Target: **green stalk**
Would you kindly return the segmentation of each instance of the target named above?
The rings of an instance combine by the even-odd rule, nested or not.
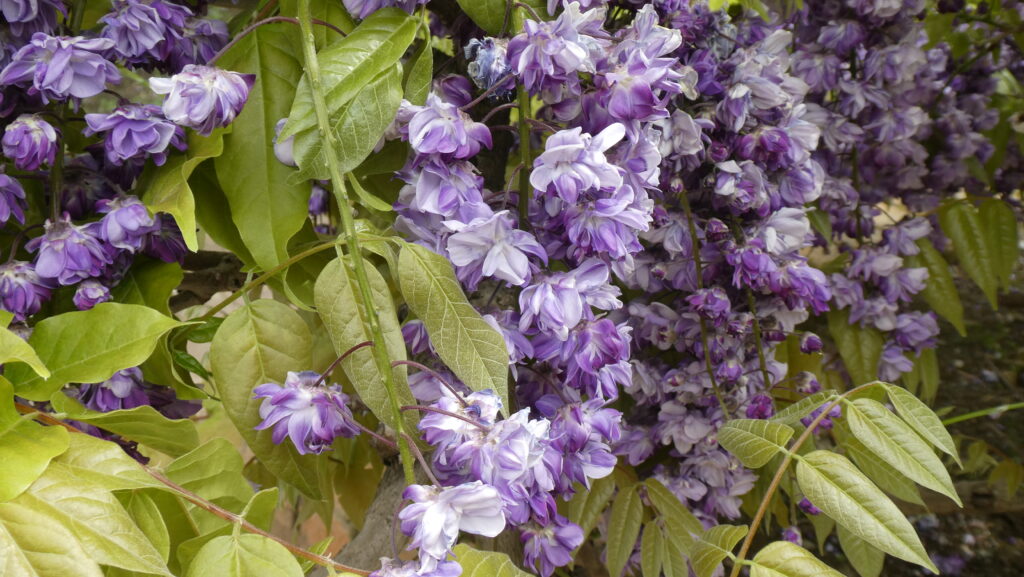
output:
[[[983,417],[1018,409],[1024,409],[1024,402],[996,406],[968,413],[943,420],[942,424],[946,426],[977,418]]]
[[[361,253],[359,237],[356,231],[351,210],[351,205],[335,151],[336,137],[330,125],[330,118],[322,88],[322,83],[316,51],[309,0],[299,0],[298,8],[306,72],[308,76],[324,154],[326,159],[334,192],[337,198],[340,217],[350,259],[348,264],[354,273],[362,303],[360,310],[364,327],[368,328],[374,345],[372,349],[373,357],[378,370],[382,377],[394,418],[397,438],[403,441],[398,444],[406,483],[415,484],[412,456],[404,430],[403,417],[395,388],[393,373],[384,335],[374,307],[370,285]]]
[[[530,128],[527,121],[531,113],[530,98],[524,86],[519,85],[517,91],[519,116],[518,121],[519,144],[522,167],[519,174],[519,194],[518,203],[520,226],[525,227],[529,222],[528,208],[532,193],[529,177],[532,164],[530,145]]]

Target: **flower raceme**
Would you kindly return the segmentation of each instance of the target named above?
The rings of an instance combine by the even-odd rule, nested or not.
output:
[[[319,454],[329,449],[336,437],[352,437],[359,434],[359,430],[347,405],[348,396],[342,392],[338,385],[317,384],[322,375],[312,371],[289,372],[283,385],[271,383],[263,384],[254,388],[254,398],[261,399],[260,415],[264,420],[255,428],[259,430],[272,429],[272,440],[279,445],[288,437],[300,454]]]

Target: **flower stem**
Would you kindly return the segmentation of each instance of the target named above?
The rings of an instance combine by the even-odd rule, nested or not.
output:
[[[528,121],[531,113],[530,98],[524,86],[520,84],[517,88],[519,115],[518,122],[519,146],[522,169],[519,173],[519,192],[518,203],[520,226],[525,227],[529,221],[529,205],[532,195],[532,190],[529,177],[532,164],[530,138],[531,131]]]
[[[728,421],[731,417],[723,395],[715,377],[712,365],[709,344],[708,331],[705,319],[698,314],[699,325],[706,371],[710,379],[715,396],[724,416]],[[702,265],[699,240],[693,215],[685,189],[679,195],[687,219],[696,276],[696,282],[698,289],[703,289]]]
[[[1008,411],[1020,409],[1024,409],[1024,402],[996,406],[949,418],[942,421],[942,424],[946,426],[977,418],[998,414]]]
[[[308,76],[324,154],[326,158],[334,193],[337,198],[342,227],[348,250],[348,262],[343,264],[351,267],[358,285],[361,303],[358,309],[364,326],[368,331],[374,344],[373,355],[376,367],[382,378],[391,407],[397,437],[405,441],[398,443],[406,484],[415,484],[415,476],[408,438],[404,431],[402,414],[395,385],[392,367],[382,328],[373,305],[373,297],[361,252],[359,236],[356,230],[344,178],[340,168],[335,150],[337,137],[331,128],[330,119],[323,91],[315,45],[310,8],[310,0],[299,0],[298,12],[303,39],[305,70]]]
[[[373,347],[373,342],[369,341],[365,341],[355,345],[344,352],[333,361],[320,376],[314,384],[314,388],[325,385],[328,378],[332,371],[345,359],[357,350],[367,347]]]

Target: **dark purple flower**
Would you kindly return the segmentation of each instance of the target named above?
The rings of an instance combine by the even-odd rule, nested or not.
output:
[[[167,59],[174,44],[181,40],[185,21],[192,15],[191,11],[183,6],[163,2],[159,0],[142,1],[138,0],[116,0],[112,11],[99,19],[105,24],[101,36],[114,42],[113,51],[130,64],[159,64]]]
[[[769,395],[763,394],[758,394],[752,398],[745,411],[746,417],[750,419],[767,419],[772,417],[774,413],[773,401]]]
[[[827,416],[822,419],[818,424],[816,432],[831,430],[833,426],[832,420],[842,416],[841,406],[837,405],[831,408]],[[819,407],[809,414],[801,419],[801,423],[805,426],[810,426],[813,421],[819,416],[828,404]]]
[[[228,34],[227,23],[221,20],[192,17],[187,20],[181,33],[182,37],[171,46],[168,62],[170,71],[179,71],[188,65],[197,64],[202,65],[207,63],[222,49],[226,46],[229,39]]]
[[[181,72],[169,78],[150,78],[150,87],[155,93],[167,95],[162,106],[165,117],[180,126],[192,128],[202,135],[209,135],[214,129],[229,125],[241,111],[255,81],[255,75],[238,73],[200,65],[186,65]]]
[[[13,84],[28,87],[27,94],[38,95],[44,103],[54,100],[62,101],[71,98],[80,99],[94,96],[102,92],[108,83],[120,83],[121,76],[116,67],[101,55],[114,45],[110,39],[75,37],[52,37],[42,33],[36,33],[29,44],[22,47],[0,74],[0,85]]]
[[[97,204],[97,212],[105,215],[99,222],[99,236],[111,245],[117,248],[137,253],[142,247],[146,236],[154,230],[155,222],[145,205],[137,198],[133,196],[123,196],[110,200],[100,200]]]
[[[476,155],[482,147],[490,148],[492,144],[491,132],[486,125],[474,121],[457,107],[443,100],[434,93],[430,93],[424,107],[419,107],[409,122],[408,135],[411,146],[418,154],[448,154],[461,159],[468,158]]]
[[[521,331],[526,332],[533,328],[556,336],[561,340],[567,340],[570,331],[584,318],[591,318],[590,306],[605,310],[619,309],[623,304],[616,298],[621,294],[619,288],[609,284],[610,276],[608,266],[598,259],[587,259],[577,268],[567,273],[553,273],[523,290],[518,298],[522,316],[519,325]]]
[[[802,536],[800,531],[798,527],[794,526],[790,526],[783,529],[782,534],[782,538],[786,541],[799,545],[802,545]]]
[[[33,265],[28,262],[13,260],[4,264],[0,264],[0,308],[14,314],[15,321],[23,321],[40,310],[42,303],[51,297],[51,289],[55,288],[55,283],[37,274]]]
[[[56,153],[57,133],[54,127],[37,115],[23,114],[6,127],[2,142],[3,154],[14,162],[15,166],[19,169],[27,171],[35,171],[43,164],[52,165]]]
[[[581,528],[560,515],[556,515],[549,526],[531,525],[523,529],[521,533],[521,539],[524,545],[524,561],[528,567],[538,570],[541,577],[550,577],[554,572],[555,568],[567,565],[572,561],[572,552],[583,542],[584,536]]]
[[[85,119],[87,124],[86,135],[105,133],[104,144],[107,161],[116,166],[121,166],[126,161],[151,157],[156,165],[163,165],[166,160],[168,147],[172,145],[179,150],[184,150],[186,146],[182,129],[164,118],[160,108],[153,105],[140,105],[131,104],[120,106],[109,114],[86,114]]]
[[[823,344],[820,338],[815,333],[806,332],[801,337],[799,346],[802,353],[808,354],[820,352],[822,350]]]
[[[576,9],[564,11],[555,21],[549,22],[524,21],[524,32],[514,37],[508,44],[508,59],[511,66],[528,90],[535,94],[546,93],[556,102],[563,100],[562,96],[579,92],[578,72],[595,72],[596,68],[591,52],[592,47],[602,45],[596,36],[582,35],[578,26],[599,28],[604,16],[604,8],[591,10],[581,15],[578,3],[573,3]]]
[[[79,398],[86,407],[99,412],[108,412],[116,410],[129,409],[150,404],[148,396],[142,386],[143,382],[142,372],[137,366],[116,372],[108,379],[100,383],[81,385],[78,394]]]
[[[506,520],[501,508],[494,505],[501,500],[495,488],[477,481],[456,486],[442,488],[419,485],[409,485],[404,491],[403,498],[413,501],[399,513],[402,531],[412,538],[408,546],[409,550],[418,548],[421,568],[430,571],[434,570],[446,559],[454,545],[460,531],[494,538],[505,528]]]
[[[310,198],[308,202],[308,211],[310,215],[314,217],[327,214],[329,207],[329,193],[320,183],[314,182],[312,186]]]
[[[185,255],[188,251],[183,239],[182,234],[176,222],[172,216],[166,213],[158,213],[154,219],[154,226],[145,237],[143,245],[143,252],[147,255],[169,263],[182,263]]]
[[[459,209],[469,205],[478,205],[483,203],[482,191],[483,179],[477,174],[473,165],[469,161],[459,160],[454,161],[435,156],[421,160],[417,170],[403,172],[403,178],[409,184],[400,191],[399,202],[414,210],[449,217],[453,217]]]
[[[814,505],[805,497],[801,499],[798,503],[798,507],[805,513],[809,515],[819,515],[822,511]]]
[[[73,285],[87,278],[99,276],[107,264],[111,262],[111,256],[99,238],[98,225],[94,223],[82,226],[74,225],[66,213],[61,220],[54,222],[46,220],[44,234],[30,241],[25,247],[30,251],[37,252],[35,262],[36,271],[42,278],[55,279],[62,285]]]
[[[259,415],[264,419],[255,430],[273,429],[272,440],[279,445],[288,436],[300,454],[319,454],[329,449],[335,438],[356,436],[360,432],[347,405],[348,396],[343,393],[338,385],[315,385],[322,375],[312,371],[289,372],[283,386],[272,383],[260,385],[254,388],[254,398],[263,398]]]
[[[464,48],[464,55],[468,62],[467,73],[481,90],[489,90],[493,88],[492,97],[496,99],[501,98],[514,88],[513,72],[509,65],[507,57],[507,40],[490,37],[480,39],[472,38]],[[495,85],[504,79],[500,86]]]
[[[57,14],[66,15],[67,11],[62,2],[55,0],[0,0],[0,12],[9,27],[10,32],[14,38],[22,40],[27,39],[29,35],[37,32],[51,33],[57,28]]]
[[[73,299],[74,305],[80,310],[88,310],[101,303],[109,301],[111,297],[109,289],[98,281],[94,279],[86,279],[77,286]]]
[[[717,326],[720,323],[727,319],[731,311],[731,304],[727,294],[721,287],[714,287],[712,288],[698,289],[696,292],[686,297],[686,301],[697,313]]]
[[[24,212],[27,208],[26,197],[25,192],[19,181],[7,175],[0,172],[0,226],[6,224],[12,217],[22,225],[25,221]]]
[[[547,263],[547,254],[531,233],[515,228],[509,211],[500,211],[488,217],[481,217],[466,223],[455,220],[445,221],[445,226],[454,233],[448,238],[446,247],[449,258],[457,268],[461,279],[474,288],[482,277],[494,277],[519,287],[529,282],[532,274],[529,255]]]

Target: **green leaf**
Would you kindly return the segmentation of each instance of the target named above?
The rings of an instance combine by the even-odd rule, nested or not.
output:
[[[879,577],[883,568],[884,560],[884,553],[858,537],[843,527],[838,528],[838,537],[840,545],[847,558],[861,577]]]
[[[496,392],[504,402],[504,407],[510,407],[507,384],[509,358],[504,339],[467,300],[448,260],[424,247],[413,244],[404,244],[399,255],[399,278],[401,291],[409,307],[424,324],[439,356],[464,384],[476,391],[490,389]]]
[[[855,438],[851,436],[845,439],[844,446],[848,455],[864,474],[876,484],[882,490],[906,502],[918,504],[923,506],[924,504],[916,485],[901,472],[889,465]]]
[[[476,550],[464,544],[460,544],[454,547],[454,554],[462,568],[462,577],[531,577],[530,574],[518,568],[506,554],[496,552]]]
[[[315,284],[314,295],[318,312],[339,355],[361,342],[372,341],[372,336],[362,318],[362,301],[356,279],[350,275],[345,264],[338,258],[326,266]],[[364,404],[383,422],[397,431],[397,425],[383,379],[374,360],[372,347],[366,347],[352,353],[342,363],[342,367]],[[406,360],[406,349],[389,288],[382,275],[371,263],[364,261],[373,299],[372,305],[376,311],[391,360]],[[401,406],[416,404],[407,382],[405,367],[399,366],[392,371],[394,386]],[[409,410],[405,415],[406,430],[415,430],[415,414]]]
[[[725,423],[718,433],[718,440],[722,447],[735,456],[748,468],[760,468],[770,461],[775,455],[781,452],[786,452],[786,445],[794,433],[793,429],[786,425],[765,420],[751,419],[734,419]]]
[[[159,553],[136,525],[127,512],[110,491],[62,471],[58,468],[46,473],[14,501],[50,518],[68,528],[78,539],[89,556],[98,563],[128,570],[159,575],[171,575]]]
[[[794,426],[800,423],[801,419],[809,414],[819,407],[832,400],[835,395],[834,391],[819,391],[800,400],[790,405],[777,413],[769,420],[786,425]]]
[[[237,510],[243,507],[252,497],[254,492],[242,473],[244,465],[243,459],[236,448],[227,439],[217,438],[205,443],[187,454],[180,457],[166,467],[165,474],[170,480],[210,501],[214,501],[227,508]]]
[[[77,577],[102,577],[103,573],[97,563],[85,553],[81,544],[72,532],[61,523],[24,505],[13,503],[0,503],[0,575],[15,577],[49,577],[61,575],[73,575]]]
[[[635,548],[640,532],[643,515],[643,506],[636,485],[621,488],[612,506],[607,528],[607,565],[610,575],[614,577],[621,575],[627,563]]]
[[[214,161],[202,163],[190,177],[189,184],[194,193],[196,205],[196,218],[203,231],[220,246],[236,256],[250,267],[256,261],[242,239],[237,227],[231,218],[224,217],[232,212],[226,196],[218,181]]]
[[[890,385],[886,389],[893,405],[899,415],[924,439],[942,451],[954,458],[958,464],[962,466],[954,441],[936,414],[924,403],[908,391],[899,387]]]
[[[828,451],[818,450],[800,458],[797,465],[797,479],[801,490],[810,501],[842,526],[874,546],[894,556],[937,572],[924,549],[912,526],[896,506],[866,477],[844,457]]]
[[[429,41],[423,41],[410,61],[411,65],[406,70],[406,77],[404,81],[404,87],[405,99],[411,103],[420,106],[424,105],[432,85],[433,75],[433,50]]]
[[[273,519],[274,511],[278,501],[279,493],[277,487],[270,489],[266,489],[255,494],[245,506],[242,517],[251,524],[265,531],[269,531]],[[236,525],[226,522],[219,522],[215,527],[199,536],[184,541],[175,551],[183,573],[186,573],[198,554],[207,543],[216,538],[233,534]],[[237,505],[233,510],[238,511]]]
[[[184,242],[190,251],[198,251],[198,241],[196,232],[195,199],[188,181],[195,168],[205,160],[221,155],[223,151],[223,131],[218,130],[208,137],[202,137],[192,132],[189,135],[189,146],[186,153],[171,155],[163,166],[148,165],[140,179],[138,189],[144,191],[141,199],[153,213],[166,212],[172,216],[181,231]]]
[[[664,521],[670,531],[673,540],[680,543],[687,544],[692,540],[691,535],[700,535],[704,530],[702,523],[690,512],[680,500],[659,481],[653,478],[648,478],[644,483],[646,487],[648,499]]]
[[[62,393],[56,393],[49,399],[54,409],[67,414],[69,418],[94,425],[98,427],[172,456],[178,456],[191,450],[198,445],[199,439],[194,423],[187,419],[169,419],[151,406],[145,405],[129,409],[118,410],[102,413],[85,408],[77,401],[68,397]]]
[[[928,277],[924,290],[919,293],[931,309],[951,323],[962,337],[966,334],[963,307],[958,290],[954,281],[949,263],[927,238],[923,238],[916,241],[920,251],[917,255],[911,255],[904,257],[906,265],[913,268],[922,267],[928,271]]]
[[[980,215],[974,206],[962,201],[956,201],[945,204],[939,211],[939,220],[942,230],[951,241],[960,266],[982,291],[993,308],[998,308],[997,296],[998,278],[993,257],[989,249]]]
[[[723,524],[710,528],[693,543],[690,553],[690,562],[696,577],[710,577],[714,571],[725,558],[731,555],[732,549],[747,535],[748,527]]]
[[[356,168],[371,154],[386,130],[394,120],[402,99],[402,81],[401,66],[397,64],[384,70],[361,89],[351,101],[335,114],[331,114],[331,129],[335,140],[334,147],[340,171],[345,174]],[[322,148],[321,135],[318,130],[307,130],[296,135],[293,147],[296,162],[300,169],[290,180],[296,183],[312,179],[330,179],[328,167]],[[370,208],[385,203],[379,201]],[[384,211],[391,210],[390,204]]]
[[[312,18],[335,25],[345,34],[350,34],[356,26],[355,22],[345,9],[342,3],[331,0],[313,0],[310,5],[310,12]],[[315,45],[318,50],[341,40],[345,37],[323,25],[313,25],[313,32]],[[282,16],[298,17],[298,4],[296,0],[282,0],[280,3]]]
[[[567,518],[572,522],[580,526],[585,537],[593,531],[601,515],[605,510],[613,495],[616,487],[614,477],[610,475],[593,481],[588,491],[580,485],[568,505]]]
[[[658,577],[661,573],[665,552],[665,539],[660,528],[654,523],[649,523],[644,527],[641,539],[641,574],[645,577]]]
[[[683,547],[675,538],[675,535],[665,536],[664,542],[665,546],[664,552],[663,565],[662,569],[666,577],[690,577],[689,565]]]
[[[144,305],[157,310],[167,316],[172,316],[168,303],[171,294],[182,282],[184,274],[180,266],[176,263],[167,263],[155,260],[140,262],[133,266],[127,271],[119,284],[110,291],[114,301],[126,304]]]
[[[981,203],[979,210],[979,214],[989,253],[993,260],[993,266],[1001,288],[1006,289],[1011,288],[1011,276],[1016,265],[1020,254],[1018,222],[1013,209],[1005,202],[999,199],[991,198]]]
[[[299,315],[285,304],[267,299],[260,299],[233,312],[223,323],[211,343],[210,358],[212,370],[227,414],[254,453],[274,475],[293,485],[309,496],[319,499],[320,493],[317,472],[317,458],[311,455],[300,455],[288,439],[279,445],[273,443],[270,430],[257,431],[253,429],[262,421],[259,415],[260,400],[252,398],[254,386],[271,382],[282,383],[289,371],[307,370],[311,365],[312,344],[309,328]]]
[[[185,577],[251,577],[257,575],[261,577],[304,577],[301,568],[290,552],[278,543],[264,536],[252,534],[242,534],[216,537],[204,545],[190,565]]]
[[[521,30],[524,17],[533,20],[533,14],[525,15],[525,11],[511,5],[504,0],[458,0],[458,4],[462,9],[478,26],[491,35],[497,36],[503,33],[503,28],[507,7],[511,10],[509,16],[508,27],[504,32]],[[535,14],[544,19],[548,19],[547,4],[544,0],[527,0],[524,4],[531,6]]]
[[[163,520],[160,512],[152,498],[142,491],[133,491],[129,497],[125,507],[135,523],[150,542],[156,549],[165,562],[169,559],[170,549],[170,538],[167,527]]]
[[[864,328],[857,324],[849,324],[849,310],[831,311],[828,315],[828,327],[855,387],[876,380],[883,347],[883,339],[880,333],[872,328]]]
[[[915,365],[919,370],[921,377],[921,388],[920,395],[921,399],[927,402],[933,402],[937,394],[940,381],[940,376],[936,349],[932,348],[921,352]]]
[[[392,212],[393,208],[391,204],[375,196],[364,188],[354,174],[348,173],[348,179],[360,202],[363,206],[380,212]]]
[[[318,59],[322,84],[329,113],[334,116],[364,88],[371,80],[392,67],[398,62],[414,39],[417,26],[417,20],[397,8],[386,8],[375,12],[357,26],[353,32],[340,41],[319,52]],[[305,131],[316,130],[317,123],[308,76],[303,76],[296,90],[290,113],[282,114],[277,118],[288,117],[288,121],[279,138],[286,138]]]
[[[909,426],[877,401],[866,399],[858,399],[844,405],[846,415],[852,434],[880,458],[918,484],[948,496],[956,502],[961,504],[949,475],[945,467],[929,445]]]
[[[763,548],[755,555],[751,569],[750,577],[843,577],[843,574],[833,569],[818,559],[811,553],[805,549],[793,543],[786,541],[778,541],[769,544]]]
[[[12,362],[19,362],[27,364],[36,374],[45,379],[50,377],[50,372],[40,359],[30,344],[5,327],[0,327],[0,366]]]
[[[309,187],[289,184],[289,177],[295,170],[277,161],[273,151],[274,128],[279,120],[288,116],[290,103],[301,74],[301,68],[290,35],[296,33],[291,26],[262,26],[243,38],[222,57],[217,66],[239,72],[256,74],[256,79],[244,108],[232,124],[232,133],[224,137],[224,152],[214,162],[218,181],[230,207],[230,215],[242,240],[259,266],[267,271],[288,258],[288,241],[302,228],[308,217]]]
[[[86,311],[68,312],[42,320],[35,327],[29,342],[44,364],[51,369],[51,375],[45,379],[36,375],[27,365],[11,365],[7,367],[7,377],[14,384],[18,396],[37,401],[44,401],[68,382],[95,383],[104,381],[117,371],[139,365],[149,357],[162,334],[182,324],[148,307],[107,302]]]
[[[84,434],[71,435],[68,450],[54,461],[67,469],[68,473],[95,485],[110,490],[152,488],[164,488],[164,485],[145,472],[140,465],[115,443]]]
[[[342,462],[335,469],[333,482],[340,503],[349,519],[358,530],[362,529],[366,514],[376,494],[380,480],[384,471],[384,466],[379,454],[370,444],[366,434],[353,438],[337,438],[333,446],[333,455]]]
[[[52,460],[66,451],[70,442],[68,431],[61,427],[43,426],[30,419],[21,417],[14,406],[14,397],[11,383],[0,376],[0,461],[3,471],[0,475],[0,502],[7,501],[19,495],[41,476]]]

